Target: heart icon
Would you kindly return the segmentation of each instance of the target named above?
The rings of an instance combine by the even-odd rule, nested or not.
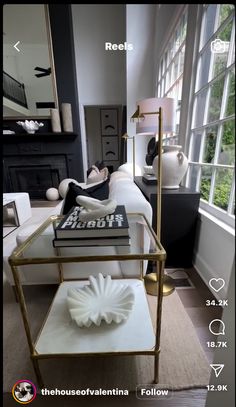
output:
[[[218,292],[225,286],[225,282],[224,279],[220,278],[216,279],[217,278],[213,278],[209,281],[209,285],[214,291]]]

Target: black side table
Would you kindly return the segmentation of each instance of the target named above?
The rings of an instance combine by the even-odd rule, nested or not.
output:
[[[167,253],[167,257],[165,266],[170,268],[175,267],[179,267],[188,268],[192,267],[192,260],[196,229],[196,225],[200,198],[200,193],[182,186],[178,189],[174,190],[162,189],[162,210],[161,233],[161,242]],[[151,205],[153,210],[153,228],[156,232],[157,198],[157,186],[144,183],[141,176],[135,178],[135,182]]]

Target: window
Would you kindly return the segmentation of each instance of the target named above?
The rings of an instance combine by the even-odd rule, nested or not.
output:
[[[187,185],[201,191],[201,207],[229,224],[234,224],[235,206],[235,169],[234,165],[235,159],[235,92],[234,35],[235,29],[234,6],[230,4],[211,4],[203,6],[203,13],[197,60],[197,69],[193,99],[193,113],[190,134],[189,157],[190,161],[187,179]]]
[[[175,121],[175,135],[167,137],[164,141],[166,144],[171,143],[177,144],[178,140],[179,126],[182,92],[183,73],[184,67],[185,45],[187,25],[187,8],[185,8],[180,17],[174,32],[165,49],[160,60],[156,93],[158,97],[170,97],[175,99],[175,108],[176,112]]]

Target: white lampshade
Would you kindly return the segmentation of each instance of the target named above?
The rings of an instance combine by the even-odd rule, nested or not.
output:
[[[158,118],[157,114],[145,115],[145,112],[158,112],[159,108],[162,107],[162,123],[163,133],[170,133],[174,131],[174,98],[150,98],[138,101],[137,104],[139,107],[139,113],[144,115],[145,119],[137,122],[136,127],[136,134],[154,134],[158,133]]]

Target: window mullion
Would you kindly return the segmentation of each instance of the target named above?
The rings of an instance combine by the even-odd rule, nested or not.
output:
[[[214,35],[218,35],[215,33],[217,33],[220,27],[218,23],[219,21],[220,16],[220,12],[221,4],[217,4],[216,14],[215,18],[214,29]]]
[[[222,136],[223,128],[223,126],[221,125],[218,126],[217,137],[215,151],[213,163],[216,164],[217,164],[220,152]]]
[[[200,166],[196,169],[198,170],[196,184],[196,190],[199,191],[200,191],[201,179],[202,172],[202,168]]]
[[[195,167],[189,163],[188,171],[187,172],[185,181],[185,185],[188,187],[190,187],[190,171],[191,167]],[[193,156],[192,155],[193,143],[194,132],[191,132],[189,146],[189,157]]]
[[[204,11],[203,9],[203,15],[201,25],[200,37],[199,42],[199,48],[197,49],[202,50],[203,46],[203,40],[205,27],[206,21],[206,15],[207,7]]]
[[[233,179],[231,189],[229,200],[228,209],[227,213],[229,214],[233,214],[233,208],[235,192],[235,170],[234,168]]]
[[[207,127],[217,125],[222,123],[222,124],[226,122],[231,120],[235,120],[235,115],[230,115],[230,116],[220,119],[214,121],[197,127],[193,127],[192,130],[200,132],[198,131],[200,131]]]
[[[190,159],[189,164],[202,166],[215,168],[220,169],[228,169],[232,170],[234,169],[234,165],[220,164],[214,164],[202,162],[198,162],[192,161]]]
[[[179,75],[179,76],[173,83],[165,92],[165,97],[166,95],[166,94],[170,92],[179,82],[183,76],[183,73]]]
[[[226,109],[227,101],[229,83],[229,79],[230,71],[227,71],[224,82],[224,88],[222,98],[221,108],[220,115],[220,120],[224,118],[225,113]]]
[[[208,116],[208,113],[210,101],[210,90],[211,92],[210,85],[207,90],[206,99],[205,109],[203,123],[204,126],[208,124],[207,120]]]
[[[230,41],[228,54],[227,67],[228,67],[232,64],[233,60],[233,54],[235,43],[234,45],[235,37],[235,19],[233,19],[233,24],[232,28]]]
[[[204,129],[202,137],[200,149],[199,156],[199,161],[202,162],[203,160],[203,156],[205,143],[206,137],[206,133],[205,129]],[[202,168],[203,167],[199,166],[198,171],[196,186],[197,184],[197,190],[200,190],[201,178],[202,172]]]
[[[209,204],[212,204],[213,203],[214,195],[215,186],[216,176],[216,168],[213,168],[211,180],[211,184],[209,196]]]

